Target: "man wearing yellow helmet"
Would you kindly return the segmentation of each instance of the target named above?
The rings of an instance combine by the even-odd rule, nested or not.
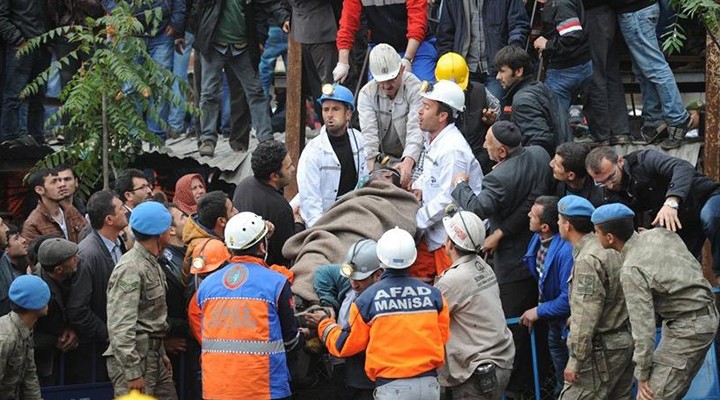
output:
[[[436,65],[435,74],[437,80],[449,80],[455,82],[465,92],[465,112],[458,117],[456,124],[470,146],[484,173],[488,173],[494,164],[490,159],[486,150],[483,145],[487,131],[500,111],[500,102],[482,83],[470,80],[470,70],[466,61],[462,56],[453,52],[441,56]]]

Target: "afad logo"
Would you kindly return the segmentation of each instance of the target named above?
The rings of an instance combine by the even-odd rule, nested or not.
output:
[[[228,269],[225,273],[223,277],[223,285],[230,290],[234,290],[243,285],[247,280],[248,276],[248,272],[246,267],[240,264],[237,264]]]

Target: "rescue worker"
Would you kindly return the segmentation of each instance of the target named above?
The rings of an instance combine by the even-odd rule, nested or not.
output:
[[[389,156],[391,164],[400,163],[395,167],[401,172],[401,183],[405,188],[410,181],[413,169],[419,161],[423,146],[423,134],[420,129],[418,115],[422,103],[420,93],[421,82],[416,76],[405,69],[397,52],[389,44],[381,43],[373,48],[369,56],[369,67],[374,77],[361,89],[358,99],[358,109],[360,125],[365,146],[365,156],[369,171],[374,171],[377,157]]]
[[[500,104],[498,99],[489,92],[485,85],[470,79],[470,71],[464,58],[457,53],[449,52],[439,58],[435,71],[436,80],[449,80],[455,82],[465,92],[465,112],[459,115],[455,124],[462,133],[483,170],[485,174],[489,172],[494,164],[490,159],[487,152],[483,145],[487,131],[500,111]]]
[[[229,264],[203,280],[197,291],[197,304],[201,310],[201,354],[203,398],[212,399],[290,399],[291,393],[287,353],[303,347],[303,340],[294,317],[293,300],[289,281],[285,276],[269,269],[266,263],[269,228],[260,216],[249,212],[241,212],[229,220],[224,233],[225,243],[232,255]]]
[[[332,356],[347,357],[366,350],[365,370],[369,378],[375,382],[375,400],[440,400],[440,391],[436,371],[444,362],[444,346],[449,336],[449,318],[448,307],[439,290],[416,279],[410,278],[408,269],[416,259],[417,253],[414,240],[408,232],[396,227],[382,234],[377,245],[377,256],[385,271],[379,281],[359,295],[351,305],[347,325],[341,326],[332,318],[325,316],[318,324],[318,334]]]
[[[364,159],[364,141],[359,132],[349,126],[350,119],[355,107],[354,97],[351,91],[343,86],[326,84],[323,88],[323,96],[317,101],[321,104],[324,123],[319,135],[308,143],[301,155],[298,163],[297,174],[298,194],[301,216],[307,227],[311,227],[338,198],[354,189],[359,179],[367,174]]]
[[[8,296],[11,303],[11,312],[0,318],[0,400],[41,400],[41,394],[39,382],[34,359],[33,340],[32,335],[34,326],[38,319],[47,314],[47,304],[50,298],[50,290],[46,283],[39,277],[31,275],[24,275],[17,278],[11,283]]]
[[[569,319],[570,334],[567,340],[569,359],[564,372],[565,383],[560,400],[604,400],[629,399],[632,382],[632,339],[625,300],[620,282],[620,275],[623,261],[620,253],[611,249],[603,249],[596,235],[590,218],[595,209],[588,199],[569,194],[558,202],[558,224],[561,237],[573,246],[574,267],[569,283],[569,297],[571,312]]]
[[[136,390],[164,399],[177,399],[169,360],[163,346],[163,339],[168,331],[166,295],[166,279],[158,260],[164,249],[170,242],[171,214],[163,204],[152,201],[146,201],[135,207],[131,215],[130,222],[136,242],[132,249],[123,255],[112,272],[108,284],[107,306],[109,346],[106,352],[108,373],[113,385],[115,397]]]
[[[231,256],[224,242],[218,239],[212,238],[207,238],[200,241],[193,251],[191,262],[192,266],[190,272],[193,276],[193,287],[198,288],[201,282],[209,275],[227,264]],[[196,340],[200,343],[201,337],[201,311],[197,302],[197,291],[195,291],[189,303],[188,312],[188,320],[190,331]]]
[[[450,317],[450,338],[446,345],[446,363],[439,369],[439,379],[442,386],[451,388],[452,399],[500,400],[511,376],[515,351],[512,334],[505,322],[497,280],[492,269],[478,254],[485,239],[485,228],[481,219],[472,212],[459,211],[453,206],[443,220],[446,236],[444,246],[453,264],[440,278],[435,285],[447,300]]]
[[[708,350],[714,340],[718,325],[718,314],[709,282],[704,278],[701,265],[687,249],[678,235],[664,228],[654,228],[637,234],[633,227],[634,212],[623,204],[617,203],[599,207],[594,211],[591,219],[602,246],[622,252],[624,259],[621,275],[621,282],[626,301],[634,342],[633,361],[635,365],[634,375],[638,382],[638,400],[681,399],[686,394],[691,383],[704,361]],[[660,343],[655,347],[655,314],[663,320]]]
[[[413,191],[422,205],[416,215],[417,228],[425,235],[418,247],[418,260],[412,271],[413,276],[429,281],[449,267],[451,263],[444,250],[445,232],[442,222],[445,207],[453,202],[451,195],[453,188],[452,178],[458,174],[465,174],[470,177],[468,182],[474,193],[480,192],[483,175],[481,167],[461,133],[455,125],[456,118],[464,109],[465,97],[461,88],[455,83],[448,81],[438,81],[435,85],[429,84],[422,94],[423,106],[419,112],[421,129],[427,133],[425,144],[425,154],[422,173],[413,184]]]
[[[338,313],[337,324],[344,327],[349,326],[349,311],[356,298],[372,285],[379,281],[383,272],[377,254],[377,243],[370,239],[363,239],[354,243],[348,250],[345,261],[339,269],[341,275],[349,280],[351,289],[345,295]],[[340,376],[345,386],[342,394],[336,393],[335,399],[364,400],[372,400],[375,384],[368,377],[364,369],[366,356],[364,351],[344,359],[344,363],[337,366],[345,372]],[[327,314],[321,310],[306,314],[305,319],[309,328],[316,328],[319,321]],[[336,268],[338,266],[327,266]]]
[[[128,394],[118,397],[114,400],[156,400],[154,397],[145,395],[139,392],[134,390]]]

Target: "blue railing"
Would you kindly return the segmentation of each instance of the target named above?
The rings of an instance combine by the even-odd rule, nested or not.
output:
[[[539,377],[538,363],[537,358],[537,350],[536,343],[535,332],[534,328],[530,328],[530,337],[531,351],[533,374],[534,391],[536,400],[541,400],[541,395]],[[505,319],[508,326],[520,324],[520,317],[519,317]]]

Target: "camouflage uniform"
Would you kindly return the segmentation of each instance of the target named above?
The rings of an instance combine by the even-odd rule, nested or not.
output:
[[[41,400],[41,393],[34,358],[32,329],[22,324],[18,315],[14,311],[0,317],[0,400],[13,400],[17,399],[30,400]]]
[[[622,257],[617,251],[603,249],[595,234],[591,233],[586,235],[576,244],[573,252],[574,260],[574,267],[569,284],[571,314],[569,319],[570,333],[567,341],[571,356],[566,367],[578,373],[578,380],[570,385],[567,381],[559,399],[607,399],[611,400],[630,399],[633,367],[631,360],[633,343],[629,328],[628,316],[620,280]]]
[[[123,255],[110,276],[107,293],[108,302],[107,306],[108,330],[110,345],[104,356],[108,356],[107,361],[108,373],[114,386],[115,396],[126,394],[128,382],[143,377],[145,381],[145,393],[160,399],[177,399],[171,372],[164,364],[163,359],[165,355],[162,340],[169,328],[167,321],[166,290],[166,279],[157,258],[138,242],[130,251]]]
[[[635,345],[633,360],[635,364],[635,377],[642,382],[647,380],[656,400],[683,398],[692,380],[698,371],[715,336],[718,324],[718,317],[710,284],[703,276],[701,267],[678,235],[662,228],[656,228],[639,234],[635,233],[625,244],[623,251],[624,259],[621,280],[626,299]],[[662,338],[655,351],[655,312],[662,318]]]

